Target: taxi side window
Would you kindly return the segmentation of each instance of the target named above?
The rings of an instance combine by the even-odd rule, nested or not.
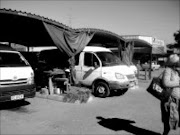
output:
[[[99,61],[95,55],[91,53],[85,53],[84,56],[84,65],[90,67],[94,66],[94,68],[96,63],[96,67],[97,66],[101,65],[99,63]]]

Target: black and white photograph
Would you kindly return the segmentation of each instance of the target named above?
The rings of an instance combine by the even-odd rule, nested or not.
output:
[[[47,134],[54,135],[180,135],[180,42],[180,0],[0,0],[0,99],[0,134],[5,135],[43,135]]]

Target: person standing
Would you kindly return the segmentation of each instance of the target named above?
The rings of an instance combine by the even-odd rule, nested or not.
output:
[[[163,74],[162,78],[162,82],[164,86],[164,87],[172,89],[169,97],[161,101],[161,108],[162,120],[164,128],[163,131],[163,135],[168,135],[171,130],[175,130],[179,127],[180,127],[179,117],[180,107],[179,103],[180,97],[180,76],[177,70],[180,60],[179,56],[177,54],[173,54],[169,56],[166,63],[166,67]]]
[[[75,65],[75,56],[73,56],[67,61],[69,62],[70,74],[70,84],[73,85],[77,85],[78,83],[78,82],[76,78]]]

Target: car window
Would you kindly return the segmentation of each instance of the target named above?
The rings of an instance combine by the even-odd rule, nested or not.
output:
[[[110,52],[96,52],[97,56],[98,56],[102,63],[102,66],[109,66],[122,64],[122,62],[120,60],[114,53]]]
[[[84,56],[84,65],[87,66],[92,66],[92,54],[90,53],[85,53]]]
[[[29,66],[29,65],[23,56],[18,53],[12,52],[0,52],[0,67],[5,67],[3,66],[7,67],[11,67],[24,66]]]
[[[95,64],[96,62],[96,66],[100,66],[99,60],[97,58],[94,54],[90,53],[87,53],[86,51],[84,58],[84,65],[87,66],[91,67],[94,66],[95,68]]]

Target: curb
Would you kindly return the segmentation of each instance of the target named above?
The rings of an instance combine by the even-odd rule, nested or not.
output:
[[[62,95],[53,94],[53,95],[40,94],[39,92],[36,92],[36,97],[38,98],[47,99],[60,102],[65,103],[73,103],[82,104],[85,102],[82,103],[78,100],[77,100],[73,102],[64,102],[63,100],[64,96]],[[91,102],[93,98],[94,97],[90,96],[86,103]]]
[[[63,102],[63,97],[64,96],[55,94],[51,95],[41,94],[38,92],[36,92],[36,97],[40,98],[53,100]]]

